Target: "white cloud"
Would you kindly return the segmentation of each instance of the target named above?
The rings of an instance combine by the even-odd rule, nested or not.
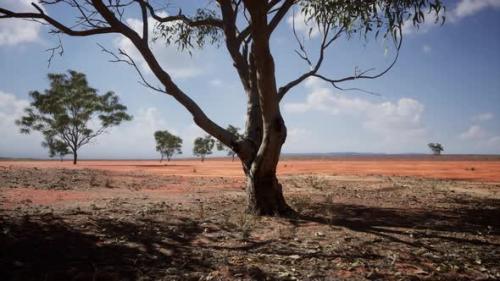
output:
[[[459,138],[464,141],[472,142],[475,146],[483,148],[486,147],[496,149],[500,149],[500,135],[496,135],[489,131],[478,125],[472,125],[465,131],[459,135]]]
[[[396,135],[415,136],[422,136],[426,133],[421,121],[421,116],[424,110],[424,106],[416,100],[409,98],[402,98],[395,102],[375,102],[360,98],[351,98],[344,95],[334,94],[331,89],[317,79],[310,79],[305,84],[307,88],[311,90],[304,102],[298,103],[288,103],[284,105],[285,111],[292,113],[302,113],[310,111],[319,111],[334,115],[346,115],[360,118],[364,128],[381,135],[391,138]]]
[[[11,46],[22,43],[36,42],[40,40],[39,34],[41,29],[41,25],[35,22],[19,19],[0,19],[0,46]],[[2,7],[18,12],[32,12],[37,10],[30,4],[33,2],[38,2],[35,0],[2,0]]]
[[[496,8],[496,9],[500,8],[500,0],[461,0],[456,7],[452,12],[450,16],[450,21],[457,21],[465,17],[473,15],[483,10],[490,8]]]
[[[483,139],[487,135],[485,131],[481,126],[477,125],[472,125],[465,131],[459,135],[460,139],[465,140],[478,140]]]
[[[484,113],[478,114],[472,117],[472,121],[476,124],[473,124],[457,136],[463,141],[468,141],[474,144],[479,147],[488,147],[496,149],[500,149],[500,135],[490,130],[486,129],[480,124],[493,119],[494,117],[493,113],[488,112]]]
[[[188,53],[179,52],[176,46],[167,46],[162,40],[158,40],[149,44],[158,61],[174,78],[188,78],[196,76],[203,72],[203,67],[200,67],[200,63],[194,60],[198,54],[194,51],[191,57]],[[129,55],[141,66],[142,70],[152,73],[146,62],[132,43],[128,38],[121,36],[115,42],[115,46],[123,50]],[[143,23],[142,20],[132,18],[125,20],[129,26],[141,35]],[[149,39],[154,36],[153,31],[156,21],[149,17]]]
[[[132,121],[123,123],[118,127],[113,128],[107,133],[95,139],[94,143],[82,148],[81,157],[92,158],[155,158],[159,155],[155,150],[154,132],[158,130],[167,130],[171,133],[180,136],[183,140],[183,156],[191,156],[192,144],[195,138],[207,134],[194,124],[180,128],[172,125],[166,122],[159,109],[155,107],[142,108],[132,113],[133,117]]]
[[[15,120],[20,119],[24,112],[24,108],[29,105],[29,100],[21,99],[12,94],[0,91],[0,156],[6,157],[15,155],[24,157],[33,156],[41,156],[46,155],[42,150],[40,144],[42,140],[41,136],[35,133],[30,135],[21,135],[18,128],[15,124]]]
[[[500,0],[460,0],[457,5],[447,11],[445,15],[446,19],[446,22],[453,23],[457,23],[463,19],[467,17],[472,16],[482,11],[490,8],[493,9],[500,9]],[[404,24],[402,30],[403,34],[411,34],[417,32],[424,33],[430,30],[430,29],[440,25],[435,23],[435,19],[433,15],[430,15],[418,28],[414,27],[411,19],[407,20]]]
[[[295,26],[295,30],[304,34],[304,36],[314,38],[319,36],[320,35],[320,31],[317,24],[315,24],[313,20],[308,21],[305,15],[301,10],[300,12],[292,14],[287,18],[287,22],[290,26],[292,29],[294,25]]]
[[[492,120],[494,116],[493,113],[487,112],[488,113],[483,113],[476,115],[472,117],[472,120],[476,122],[482,122]]]

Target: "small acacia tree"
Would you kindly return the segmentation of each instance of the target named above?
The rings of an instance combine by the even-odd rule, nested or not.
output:
[[[215,140],[209,135],[204,136],[206,137],[199,137],[194,140],[193,154],[198,157],[200,157],[202,162],[204,162],[206,155],[210,155],[211,154],[215,144]]]
[[[232,157],[232,161],[234,161],[236,154],[236,152],[232,149],[221,142],[219,141],[217,141],[217,150],[221,151],[223,150],[227,152],[227,155]],[[227,125],[229,126],[225,129],[232,134],[239,140],[243,139],[245,137],[239,133],[240,128],[236,127],[232,125]]]
[[[435,15],[437,22],[443,9],[442,0],[236,0],[192,1],[168,0],[160,4],[156,1],[138,0],[38,0],[44,7],[34,4],[35,12],[13,11],[0,4],[0,18],[26,18],[44,22],[52,26],[55,33],[62,33],[72,36],[90,36],[106,34],[119,34],[129,39],[147,64],[161,86],[154,86],[140,73],[140,69],[130,56],[120,49],[117,55],[108,50],[114,57],[114,61],[123,61],[134,67],[145,85],[154,90],[171,96],[191,114],[196,124],[236,153],[240,159],[247,179],[247,212],[260,215],[286,215],[293,212],[284,199],[281,185],[276,176],[276,170],[282,148],[288,132],[280,110],[280,103],[289,91],[310,77],[315,77],[326,81],[339,90],[342,83],[362,79],[375,79],[387,73],[397,60],[402,41],[404,24],[418,26],[425,21],[426,13]],[[162,40],[169,45],[176,45],[182,50],[214,44],[223,46],[230,58],[229,64],[233,66],[247,98],[245,134],[241,139],[215,123],[195,101],[176,83],[167,69],[162,66],[151,50],[149,28],[154,25],[158,41]],[[333,77],[323,72],[322,67],[330,50],[340,38],[351,40],[357,38],[367,39],[371,35],[377,38],[386,38],[394,42],[396,53],[392,62],[380,72],[374,72],[374,68],[348,70],[345,76]],[[303,42],[309,38],[298,36],[294,29],[288,33],[297,40],[296,52],[305,63],[305,70],[295,78],[281,85],[277,83],[275,64],[270,42],[281,22],[286,22],[287,16],[299,10],[304,15],[305,21],[316,29],[320,35],[316,43],[317,51],[307,50]],[[53,5],[74,9],[58,19],[44,12]],[[126,23],[129,16],[139,17],[143,29],[135,30]],[[199,8],[180,9],[169,13],[168,7],[181,7],[188,2]],[[183,11],[195,11],[188,15]],[[68,22],[73,15],[74,21]]]
[[[154,135],[156,142],[156,150],[160,152],[161,156],[160,162],[162,162],[163,158],[166,156],[168,162],[170,161],[174,154],[182,154],[181,147],[183,142],[181,138],[172,134],[166,130],[162,131],[155,131]]]
[[[444,149],[443,146],[439,143],[429,143],[428,146],[431,150],[434,155],[441,155],[441,152],[445,150]]]
[[[73,155],[73,164],[77,163],[77,153],[80,148],[113,126],[119,125],[122,121],[131,120],[131,116],[126,113],[126,106],[119,103],[118,97],[112,91],[99,96],[97,90],[88,86],[85,74],[70,70],[67,74],[47,74],[50,81],[50,88],[42,93],[38,91],[29,92],[33,102],[25,109],[26,115],[15,122],[20,128],[21,133],[29,134],[33,130],[41,132],[45,138],[44,147],[48,147],[50,155],[64,153],[64,149],[70,149]],[[94,129],[89,127],[89,121],[95,118],[100,121],[100,127]]]
[[[48,148],[49,150],[49,157],[53,158],[53,157],[57,156],[59,157],[61,162],[63,161],[65,155],[69,154],[71,153],[67,144],[64,142],[60,140],[52,138],[48,138],[46,141],[42,142],[42,146]]]

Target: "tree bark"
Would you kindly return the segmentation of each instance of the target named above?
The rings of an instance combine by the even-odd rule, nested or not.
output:
[[[284,198],[283,193],[282,186],[277,179],[275,170],[264,170],[258,175],[252,175],[248,173],[246,175],[247,184],[246,188],[247,200],[247,212],[256,215],[263,216],[261,215],[278,216],[288,216],[294,214],[294,210],[290,207],[289,207]]]
[[[267,20],[268,11],[267,1],[244,0],[251,19],[251,32],[253,41],[251,46],[250,59],[250,79],[254,81],[250,83],[252,92],[249,98],[247,134],[256,129],[256,138],[251,139],[256,148],[249,159],[242,158],[244,162],[244,170],[247,177],[247,211],[256,215],[275,215],[286,216],[292,214],[293,210],[288,206],[283,196],[282,187],[276,176],[276,170],[282,146],[286,138],[287,130],[280,112],[279,102],[276,85],[274,60],[269,46],[270,30]],[[261,113],[257,118],[252,119],[252,114]]]
[[[73,164],[76,165],[77,163],[77,151],[75,151],[77,150],[73,151]]]

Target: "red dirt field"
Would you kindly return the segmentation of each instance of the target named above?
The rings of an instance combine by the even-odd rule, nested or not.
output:
[[[453,156],[431,157],[422,156],[408,157],[382,157],[335,157],[323,159],[285,159],[280,162],[278,169],[278,175],[309,174],[367,176],[377,175],[392,176],[414,176],[435,179],[467,180],[491,182],[500,182],[500,157],[492,156]],[[0,167],[43,168],[95,169],[116,172],[145,172],[161,175],[227,177],[243,177],[240,161],[231,162],[227,159],[208,159],[203,163],[198,160],[186,160],[182,159],[162,163],[150,160],[82,160],[75,166],[69,161],[0,161]]]
[[[492,156],[394,157],[285,158],[280,163],[278,172],[286,200],[297,213],[290,217],[255,217],[245,213],[244,176],[239,162],[226,159],[184,160],[166,162],[138,160],[132,161],[84,160],[73,166],[72,162],[0,160],[0,280],[14,281],[27,280],[117,280],[198,280],[202,281],[235,280],[500,280],[500,157]]]

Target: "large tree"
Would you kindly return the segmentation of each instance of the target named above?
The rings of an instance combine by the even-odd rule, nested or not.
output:
[[[170,133],[166,130],[162,131],[155,131],[154,136],[156,143],[156,150],[160,152],[161,156],[160,163],[163,159],[166,155],[168,161],[170,161],[173,155],[182,153],[181,149],[183,140],[179,137]]]
[[[25,109],[26,115],[16,122],[22,133],[30,134],[32,130],[41,132],[46,140],[41,145],[49,148],[50,157],[63,153],[69,148],[73,155],[73,164],[77,163],[77,153],[79,149],[104,132],[110,127],[119,125],[123,121],[131,120],[131,116],[126,113],[127,107],[119,103],[118,95],[110,91],[100,96],[97,90],[88,85],[85,74],[70,70],[68,74],[47,74],[50,81],[50,88],[43,92],[35,91],[29,92],[33,102]],[[91,127],[91,121],[97,119],[99,124],[96,129]]]
[[[280,103],[285,95],[293,88],[311,76],[327,81],[334,87],[341,89],[341,83],[361,79],[372,79],[382,76],[395,64],[402,39],[402,28],[404,24],[419,26],[425,19],[426,14],[433,14],[437,20],[443,9],[441,0],[231,0],[195,1],[200,8],[188,15],[181,10],[169,14],[165,8],[182,5],[182,1],[163,1],[163,6],[155,6],[158,1],[136,0],[39,0],[45,7],[34,4],[36,12],[13,11],[0,7],[0,18],[24,18],[37,20],[51,25],[56,33],[62,33],[72,36],[89,36],[105,34],[120,34],[128,38],[142,56],[161,86],[156,88],[139,73],[144,85],[171,96],[187,109],[198,126],[234,151],[242,161],[244,173],[247,177],[247,207],[249,212],[262,215],[286,215],[292,211],[283,197],[282,188],[276,176],[276,170],[282,146],[286,139],[287,131],[280,109]],[[227,51],[247,97],[245,137],[241,139],[215,123],[185,91],[180,88],[166,69],[162,67],[150,48],[150,37],[148,32],[150,25],[155,25],[157,37],[152,39],[162,40],[181,49],[187,49],[213,43],[224,47]],[[363,70],[355,69],[354,74],[344,77],[332,77],[321,71],[329,48],[340,38],[350,39],[358,37],[373,36],[394,41],[396,51],[394,62],[377,74],[373,69]],[[277,85],[274,59],[270,46],[270,39],[277,28],[294,10],[302,13],[306,21],[321,33],[314,59],[310,54],[314,52],[305,48],[304,39],[293,30],[290,35],[298,39],[297,55],[307,63],[306,71],[284,85]],[[67,22],[68,15],[58,19],[45,12],[52,5],[67,5],[74,9],[74,22]],[[126,16],[137,15],[142,19],[142,30],[137,31],[126,24]],[[141,71],[129,55],[120,50],[116,53],[110,51],[115,57],[114,61],[124,61]]]

